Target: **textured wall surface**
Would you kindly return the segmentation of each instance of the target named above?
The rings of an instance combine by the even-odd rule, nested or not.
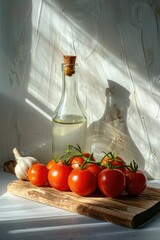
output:
[[[88,116],[89,147],[93,150],[108,148],[110,145],[129,159],[135,158],[140,166],[148,172],[148,176],[155,178],[160,178],[160,132],[160,48],[160,0],[154,0],[26,0],[0,0],[0,111],[0,163],[13,158],[12,150],[15,146],[26,155],[32,155],[45,162],[51,157],[51,117],[60,99],[61,93],[61,66],[63,54],[76,54],[79,67],[79,95]],[[112,105],[108,102],[110,95]]]

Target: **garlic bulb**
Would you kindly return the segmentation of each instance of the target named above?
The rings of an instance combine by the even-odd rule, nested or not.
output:
[[[16,148],[14,148],[13,151],[15,157],[16,163],[17,161],[15,168],[15,173],[17,178],[23,180],[28,180],[27,174],[28,170],[33,164],[38,163],[38,160],[33,157],[27,156],[28,157],[23,157],[21,156]]]

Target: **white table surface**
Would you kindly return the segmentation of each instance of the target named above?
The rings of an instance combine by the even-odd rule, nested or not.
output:
[[[72,213],[67,211],[52,207],[15,196],[11,194],[6,192],[7,184],[17,178],[13,175],[8,173],[3,172],[3,169],[0,169],[0,240],[20,240],[30,240],[34,239],[42,240],[40,239],[46,240],[50,239],[71,240],[75,239],[92,240],[102,239],[122,240],[126,239],[128,240],[132,239],[141,240],[143,239],[148,240],[160,240],[160,212],[150,220],[136,229],[131,229],[108,222],[99,221],[91,218]],[[149,186],[160,188],[160,180],[148,181]]]

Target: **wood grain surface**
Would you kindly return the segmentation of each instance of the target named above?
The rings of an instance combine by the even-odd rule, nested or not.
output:
[[[33,185],[27,181],[16,180],[8,184],[7,191],[14,195],[45,204],[55,207],[63,209],[83,215],[98,219],[104,221],[108,221],[125,226],[131,228],[136,228],[150,219],[160,210],[160,189],[150,188],[152,187],[147,187],[143,193],[136,197],[132,197],[126,194],[125,194],[118,198],[114,199],[106,197],[97,192],[96,194],[88,197],[82,197],[75,194],[71,192],[66,192],[58,191],[52,188],[48,187],[37,187]]]

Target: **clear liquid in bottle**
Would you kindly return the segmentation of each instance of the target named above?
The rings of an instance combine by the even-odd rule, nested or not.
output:
[[[64,116],[64,117],[66,120],[65,122],[60,119],[56,118],[52,120],[53,132],[53,139],[54,139],[52,147],[53,152],[55,156],[57,156],[61,153],[63,154],[64,152],[67,148],[68,144],[71,144],[75,146],[78,144],[80,145],[82,149],[85,148],[86,142],[85,142],[87,131],[87,121],[85,120],[80,116],[76,116],[77,121],[76,122],[72,122],[69,120],[75,118],[75,116],[69,115],[68,116]]]

